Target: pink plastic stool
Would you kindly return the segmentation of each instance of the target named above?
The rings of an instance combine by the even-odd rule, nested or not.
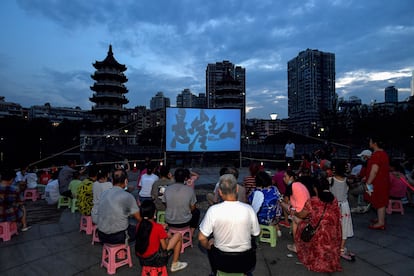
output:
[[[123,244],[104,244],[102,254],[101,267],[107,267],[107,274],[116,274],[116,269],[122,266],[128,264],[132,268],[132,261],[130,251],[130,246]]]
[[[185,248],[189,246],[193,247],[192,241],[192,237],[191,230],[189,226],[183,228],[179,228],[169,227],[168,232],[172,234],[176,233],[180,233],[182,236],[182,242],[181,253],[183,253]]]
[[[24,192],[24,200],[32,199],[30,200],[35,201],[40,197],[39,191],[38,193],[37,189],[26,189]]]
[[[93,224],[92,229],[93,227],[92,240],[92,244],[93,246],[95,242],[100,242],[99,235],[98,237],[97,225]]]
[[[160,267],[143,266],[142,269],[141,276],[168,276],[167,270],[166,266]]]
[[[388,214],[392,214],[392,212],[401,212],[402,215],[404,215],[404,210],[403,205],[401,200],[391,199],[389,199],[388,207],[386,209],[386,213]]]
[[[4,241],[8,241],[12,238],[11,237],[13,234],[18,235],[17,224],[16,222],[0,222],[0,238],[4,239],[2,240]]]
[[[85,231],[87,235],[91,235],[93,232],[93,226],[92,217],[90,216],[82,215],[80,219],[80,230],[78,231]]]

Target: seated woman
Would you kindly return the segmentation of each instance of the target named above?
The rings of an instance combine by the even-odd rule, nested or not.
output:
[[[161,251],[168,251],[173,250],[173,260],[171,266],[171,272],[181,270],[187,267],[187,263],[178,261],[181,249],[182,241],[182,237],[180,233],[176,233],[169,237],[163,225],[160,224],[154,221],[155,205],[152,200],[145,200],[141,203],[140,210],[142,221],[137,225],[136,234],[135,252],[139,259],[142,266],[159,266],[154,259],[154,264],[148,263],[148,259],[152,259],[158,255],[159,256]],[[166,259],[164,265],[167,266],[168,259]],[[145,275],[143,270],[142,275]]]
[[[407,187],[405,183],[404,182],[405,178],[404,171],[401,165],[396,161],[392,161],[389,168],[390,172],[389,171],[390,177],[390,186],[389,195],[390,199],[401,199],[407,196]]]
[[[281,232],[278,226],[278,222],[282,213],[282,209],[279,203],[279,200],[282,199],[282,196],[276,187],[272,185],[272,179],[267,173],[263,171],[259,171],[255,177],[255,188],[249,196],[249,201],[258,217],[259,224],[264,225],[274,225],[280,238]]]
[[[331,272],[342,271],[340,260],[340,252],[342,239],[341,220],[341,215],[337,201],[333,195],[329,190],[329,181],[325,178],[321,178],[319,182],[315,183],[317,196],[312,197],[306,202],[304,208],[292,218],[297,221],[298,227],[294,237],[298,258],[308,270],[318,272]],[[313,227],[317,226],[319,219],[320,223],[315,234],[309,242],[305,242],[301,240],[301,234],[308,221]]]

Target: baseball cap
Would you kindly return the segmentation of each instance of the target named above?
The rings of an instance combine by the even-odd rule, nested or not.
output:
[[[365,156],[371,156],[372,154],[373,153],[369,150],[364,150],[359,154],[357,154],[358,157]]]

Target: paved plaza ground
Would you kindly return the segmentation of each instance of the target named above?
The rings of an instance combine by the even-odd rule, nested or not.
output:
[[[29,231],[20,233],[7,242],[0,241],[0,276],[10,275],[107,275],[106,269],[100,267],[102,248],[101,244],[91,245],[91,236],[79,231],[80,214],[71,212],[67,209],[61,211],[61,218],[51,223],[34,223]],[[367,229],[370,219],[374,217],[374,211],[363,214],[353,214],[354,237],[348,240],[347,247],[356,253],[356,261],[351,263],[342,259],[343,272],[334,273],[325,275],[414,275],[414,208],[406,206],[404,215],[395,213],[387,216],[387,227],[385,231]],[[299,263],[296,256],[288,257],[288,251],[286,247],[292,240],[288,229],[282,228],[283,236],[277,240],[277,246],[272,248],[269,244],[260,243],[257,252],[257,265],[254,274],[259,276],[282,275],[321,275],[308,270]],[[194,275],[201,276],[208,275],[210,270],[207,258],[198,247],[198,242],[195,236],[193,242],[193,248],[187,248],[180,259],[189,263],[187,269],[168,274],[172,275]],[[201,175],[196,187],[198,197],[202,199],[206,191],[214,186],[218,178],[219,168],[194,169]],[[140,275],[141,269],[137,258],[133,255],[133,267],[124,266],[117,270],[117,275]],[[239,182],[247,173],[247,168],[241,168]],[[133,184],[137,175],[130,173],[130,179]]]

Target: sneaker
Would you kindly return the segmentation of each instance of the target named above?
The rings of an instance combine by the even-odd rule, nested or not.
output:
[[[20,230],[23,232],[28,231],[31,227],[32,226],[27,226],[25,227],[24,227]]]
[[[280,225],[286,228],[290,228],[290,223],[285,221],[280,221],[279,224]]]
[[[283,235],[282,234],[281,230],[277,230],[277,235],[279,238]]]
[[[171,272],[175,272],[183,269],[187,267],[187,262],[182,262],[176,261],[178,262],[172,263],[171,268]]]

